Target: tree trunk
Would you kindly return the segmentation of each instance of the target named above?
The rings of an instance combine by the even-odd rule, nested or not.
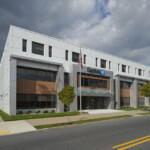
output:
[[[70,122],[69,117],[69,111],[67,109],[68,113],[68,124]],[[69,104],[68,107],[69,109]]]

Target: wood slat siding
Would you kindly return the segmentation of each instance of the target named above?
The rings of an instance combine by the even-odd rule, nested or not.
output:
[[[24,94],[54,94],[52,95],[56,94],[56,83],[54,82],[37,81],[29,80],[19,80],[21,79],[17,80],[17,93]]]
[[[120,97],[130,97],[130,89],[120,89]]]
[[[91,76],[81,75],[82,78],[87,78],[94,79],[103,80],[107,80],[107,88],[103,88],[93,87],[82,86],[82,88],[93,89],[107,90],[110,90],[110,79],[108,78],[104,78]],[[80,85],[80,75],[78,75],[78,88]]]

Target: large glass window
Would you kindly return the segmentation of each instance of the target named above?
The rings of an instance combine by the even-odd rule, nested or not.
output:
[[[26,70],[25,75],[26,75],[25,78],[29,80],[35,80],[36,78],[36,71],[32,69],[24,69]]]
[[[121,97],[120,100],[120,106],[123,107],[130,107],[130,98],[128,97]]]
[[[18,68],[17,71],[17,79],[26,79],[26,69],[24,68]]]
[[[56,72],[47,72],[46,79],[47,77],[47,81],[51,82],[55,82],[56,80]]]
[[[40,55],[44,55],[44,45],[43,44],[35,43],[37,42],[32,42],[32,53]]]
[[[138,98],[138,106],[141,107],[145,106],[145,99],[143,98]]]
[[[81,82],[82,86],[89,86],[89,82],[88,78],[82,78],[81,81],[83,80],[83,82]],[[83,83],[83,84],[82,85],[82,83]]]
[[[79,53],[72,52],[72,61],[74,62],[78,62],[79,60]]]
[[[99,82],[98,82],[100,85],[100,87],[107,88],[107,80],[99,80]]]
[[[46,71],[37,71],[37,80],[40,81],[45,81],[46,79]]]
[[[88,79],[89,85],[90,87],[94,87],[95,86],[94,82],[94,79]]]
[[[128,82],[121,81],[120,84],[120,88],[123,89],[130,89],[131,84],[132,83]]]
[[[101,59],[101,68],[106,68],[106,60]]]
[[[35,109],[40,108],[55,108],[56,106],[56,95],[43,95],[27,94],[17,94],[17,109],[33,109],[37,108]]]
[[[22,79],[31,80],[40,81],[55,82],[56,80],[56,72],[48,71],[34,69],[28,68],[22,68],[18,67],[17,70],[17,79]]]
[[[91,87],[100,88],[107,88],[107,80],[94,79],[88,78],[81,78],[81,86]]]

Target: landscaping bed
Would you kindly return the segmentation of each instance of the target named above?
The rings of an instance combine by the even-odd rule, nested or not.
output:
[[[22,120],[34,119],[43,118],[59,117],[67,116],[69,116],[67,115],[72,116],[79,115],[79,113],[77,112],[68,112],[56,113],[52,113],[38,114],[26,114],[18,115],[10,116],[6,113],[1,110],[0,109],[0,114],[1,118],[5,121],[9,121]]]

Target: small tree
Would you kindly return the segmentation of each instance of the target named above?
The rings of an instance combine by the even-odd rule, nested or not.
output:
[[[58,93],[59,98],[61,101],[63,103],[69,107],[71,103],[73,103],[75,97],[74,88],[75,87],[70,86],[66,86],[62,89],[63,90]],[[68,123],[69,121],[69,111],[68,113]]]
[[[146,83],[148,84],[145,84],[141,87],[138,89],[140,90],[142,95],[146,97],[149,97],[149,102],[150,100],[150,82]]]
[[[142,95],[146,97],[150,97],[150,82],[146,83],[148,84],[145,84],[141,87],[138,89],[140,90]]]

